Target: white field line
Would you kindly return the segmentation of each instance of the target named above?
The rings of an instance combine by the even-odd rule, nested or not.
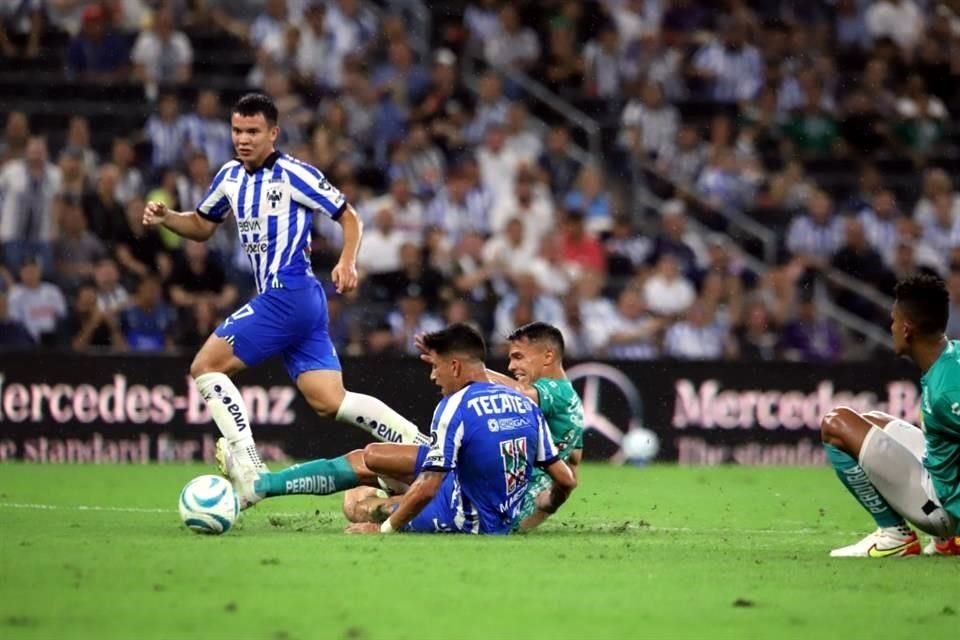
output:
[[[713,535],[735,534],[758,535],[793,535],[798,536],[820,534],[862,535],[863,531],[855,532],[821,531],[813,528],[787,529],[755,529],[721,528],[665,527],[649,525],[641,526],[631,522],[624,529],[630,531],[643,531],[673,533],[693,533]],[[174,509],[86,505],[59,505],[32,503],[20,503],[0,502],[0,508],[32,510],[53,510],[91,512],[145,513],[156,514],[174,514],[178,512]],[[284,517],[302,517],[311,515],[309,511],[299,512],[283,512],[263,511],[264,515]],[[585,525],[614,529],[622,526],[617,523],[599,522]],[[322,512],[327,516],[336,512]]]

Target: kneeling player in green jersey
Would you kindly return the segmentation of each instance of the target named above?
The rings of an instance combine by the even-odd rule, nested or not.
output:
[[[553,440],[558,450],[560,459],[564,460],[576,476],[582,452],[583,410],[581,400],[566,376],[563,367],[564,343],[562,334],[555,326],[535,321],[516,330],[509,336],[509,369],[515,378],[487,369],[489,380],[516,389],[538,404],[546,420]],[[516,530],[529,531],[544,521],[552,513],[538,507],[537,496],[542,504],[548,503],[552,482],[549,475],[539,469],[534,469],[521,507]],[[344,499],[344,512],[348,520],[355,522],[380,519],[396,499],[387,497],[386,493],[367,487],[360,487],[347,492]],[[414,469],[416,447],[375,443],[367,447],[368,456],[379,467],[390,467],[395,470],[392,477],[399,477],[401,471]],[[385,479],[384,486],[394,491],[405,489]],[[429,362],[429,357],[423,354],[422,359]]]
[[[516,329],[509,337],[509,370],[514,378],[488,370],[488,377],[493,381],[515,388],[538,404],[548,424],[551,434],[560,456],[576,474],[582,457],[583,437],[583,409],[581,399],[566,376],[563,365],[564,343],[562,333],[555,327],[547,323],[533,322]],[[529,483],[517,528],[521,531],[528,531],[540,525],[550,514],[536,508],[537,495],[550,491],[552,484],[550,476],[536,468]]]
[[[942,280],[934,276],[920,275],[904,280],[896,286],[891,329],[896,354],[914,361],[923,372],[921,403],[923,430],[879,412],[860,414],[847,407],[838,407],[822,419],[822,437],[828,457],[842,482],[876,521],[878,529],[857,543],[831,551],[833,557],[889,557],[915,555],[921,552],[920,542],[908,523],[936,538],[923,552],[933,554],[960,555],[957,536],[960,525],[960,341],[948,340],[945,335],[949,306],[949,295]]]

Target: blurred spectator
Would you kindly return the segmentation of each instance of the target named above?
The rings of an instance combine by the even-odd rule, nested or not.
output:
[[[509,220],[516,218],[522,220],[528,240],[538,247],[541,239],[555,227],[556,223],[552,200],[537,184],[533,170],[524,165],[517,173],[513,192],[495,203],[490,211],[490,229],[494,232],[501,231]]]
[[[82,154],[82,161],[86,175],[91,176],[95,174],[98,167],[99,159],[99,155],[92,147],[89,121],[86,117],[79,115],[74,115],[69,119],[65,144],[66,148],[71,148],[79,150]]]
[[[120,313],[130,305],[130,295],[120,282],[118,269],[115,261],[109,257],[104,257],[97,261],[94,267],[93,280],[96,287],[98,308],[105,313]]]
[[[401,265],[400,260],[400,250],[402,246],[411,240],[408,235],[396,228],[391,210],[387,208],[381,208],[375,215],[372,227],[365,230],[361,249],[357,259],[357,266],[361,273],[368,275],[375,275],[398,271]]]
[[[602,174],[598,167],[589,165],[582,169],[577,181],[575,189],[569,192],[564,199],[565,209],[583,212],[587,230],[594,233],[602,233],[610,230],[613,218],[613,205]]]
[[[176,182],[177,199],[189,208],[195,207],[202,199],[208,189],[213,177],[207,157],[202,151],[194,151],[186,158],[186,166],[187,170],[185,175],[179,175]],[[215,234],[215,238],[219,239],[222,234]]]
[[[834,216],[833,204],[828,194],[822,191],[815,191],[808,199],[806,212],[800,216],[794,217],[786,234],[786,246],[793,256],[801,258],[806,265],[813,267],[822,267],[829,261],[840,245],[842,237],[842,222]]]
[[[714,310],[712,306],[701,301],[696,301],[686,310],[686,318],[674,324],[666,331],[664,339],[664,354],[671,357],[687,360],[719,360],[725,352],[727,334],[726,328],[714,318]]]
[[[663,326],[662,321],[648,314],[645,308],[642,293],[631,287],[627,287],[618,295],[617,316],[613,320],[606,342],[606,353],[610,358],[629,360],[648,360],[656,358],[658,354],[657,338]]]
[[[183,323],[182,329],[177,337],[177,346],[188,347],[200,347],[216,329],[220,321],[216,307],[209,299],[204,299],[197,302],[191,309],[191,313],[186,316]]]
[[[870,243],[881,255],[885,255],[891,251],[897,240],[898,232],[896,225],[897,219],[900,215],[895,196],[892,191],[880,189],[874,196],[870,207],[863,209],[859,216]]]
[[[83,283],[92,277],[95,263],[107,255],[107,249],[98,237],[88,230],[86,218],[79,202],[69,198],[61,198],[58,202],[59,235],[54,246],[54,258],[58,283],[67,291],[72,293]]]
[[[118,183],[115,192],[115,197],[121,204],[126,205],[132,198],[144,195],[145,189],[142,173],[135,165],[136,159],[134,147],[128,137],[118,137],[113,140],[111,155],[111,162],[116,166],[119,173]]]
[[[176,312],[163,301],[161,284],[154,276],[148,276],[140,281],[131,306],[123,312],[121,326],[124,339],[128,347],[135,351],[166,351],[172,349],[174,345],[173,337],[176,325]]]
[[[494,339],[504,339],[518,326],[537,320],[562,328],[564,319],[563,306],[557,298],[543,292],[533,274],[518,267],[513,276],[514,290],[503,296],[495,311],[493,335]]]
[[[63,180],[60,169],[48,161],[46,140],[33,136],[28,142],[23,160],[13,160],[5,164],[0,172],[0,241],[5,263],[11,269],[17,268],[27,256],[38,256],[44,268],[52,272],[53,266],[51,243],[55,234],[55,223],[53,205],[55,196],[61,191]]]
[[[315,86],[324,92],[337,90],[341,85],[341,61],[335,54],[335,35],[326,29],[326,5],[313,0],[306,8],[303,23],[299,25],[299,44],[296,61],[296,69],[301,79],[309,86]]]
[[[866,25],[871,37],[875,39],[887,37],[892,39],[900,48],[903,54],[909,58],[913,50],[923,33],[924,19],[917,6],[912,0],[876,0],[866,12]]]
[[[811,295],[799,302],[796,318],[788,322],[783,330],[781,343],[782,355],[789,360],[811,362],[826,362],[838,360],[843,352],[842,337],[834,321],[822,313],[817,302]]]
[[[956,220],[960,219],[960,195],[954,190],[952,180],[946,171],[938,167],[933,167],[926,170],[923,175],[923,182],[922,193],[913,210],[913,216],[917,223],[923,227],[927,226],[934,222],[936,218],[934,211],[934,201],[941,194],[948,196],[952,202],[951,206],[952,218]]]
[[[747,42],[747,26],[740,21],[735,21],[722,30],[722,35],[720,39],[705,45],[697,51],[692,61],[692,75],[703,82],[705,96],[717,102],[730,103],[754,98],[759,91],[763,77],[762,59],[757,49]]]
[[[60,193],[79,199],[87,192],[91,185],[90,177],[87,172],[83,149],[79,147],[67,147],[61,151],[58,160],[58,166],[61,178]]]
[[[386,194],[363,202],[358,206],[359,212],[365,224],[371,224],[380,211],[387,210],[391,212],[396,229],[405,234],[411,241],[416,242],[423,236],[425,221],[425,210],[423,204],[413,196],[409,181],[403,177],[396,177],[390,181],[389,189]]]
[[[120,173],[115,165],[105,163],[99,169],[94,191],[85,193],[82,203],[88,226],[91,232],[101,240],[108,249],[112,251],[118,243],[124,239],[129,233],[124,205],[117,199],[116,194],[120,181]]]
[[[433,310],[438,308],[442,291],[445,285],[445,281],[442,275],[425,261],[422,251],[415,244],[407,242],[400,247],[400,267],[398,271],[387,274],[383,274],[382,278],[386,291],[386,300],[391,301],[396,300],[414,284],[418,287],[419,293],[426,301],[428,309]]]
[[[175,264],[169,280],[169,297],[171,302],[178,307],[186,309],[193,308],[204,301],[212,303],[217,311],[223,311],[232,307],[238,296],[236,288],[228,282],[225,271],[214,255],[210,254],[206,243],[189,240],[184,243],[182,256]]]
[[[0,165],[5,165],[9,160],[23,159],[30,136],[30,130],[29,121],[26,114],[21,111],[9,111],[5,124],[3,137],[0,141]]]
[[[660,86],[651,81],[638,86],[640,91],[626,104],[621,117],[622,131],[622,143],[632,148],[641,150],[648,156],[655,157],[662,151],[673,144],[677,134],[680,119],[677,109],[664,101],[664,95]],[[629,143],[630,138],[636,139],[639,145]]]
[[[523,220],[519,218],[512,218],[506,224],[501,231],[492,235],[483,246],[483,262],[489,272],[496,275],[502,281],[507,281],[515,271],[528,269],[536,254],[539,243],[530,237],[526,230],[526,226]]]
[[[730,351],[731,356],[738,359],[750,361],[771,361],[776,359],[778,355],[779,328],[763,302],[759,300],[754,300],[747,305],[744,322],[736,329]]]
[[[22,321],[11,317],[8,301],[8,294],[4,291],[0,289],[0,348],[6,349],[29,348],[35,346],[35,340]]]
[[[450,240],[456,244],[468,231],[475,231],[485,234],[489,232],[490,226],[488,202],[482,193],[470,190],[468,178],[462,170],[454,170],[447,176],[446,185],[429,204],[426,213],[426,224],[442,229]]]
[[[233,156],[233,146],[230,129],[221,112],[220,97],[216,91],[207,89],[199,92],[196,102],[195,112],[185,117],[186,140],[191,150],[202,152],[205,156],[210,166],[217,170]],[[190,157],[188,152],[185,156]]]
[[[918,75],[913,75],[908,79],[906,93],[897,102],[896,108],[901,120],[896,129],[898,137],[910,152],[919,156],[929,155],[939,143],[944,131],[949,115],[943,103],[939,98],[928,93],[924,79]]]
[[[484,44],[484,54],[487,62],[494,67],[501,67],[509,70],[526,71],[532,68],[540,57],[540,47],[536,32],[522,24],[517,9],[512,5],[508,4],[501,7],[499,14],[499,29]]]
[[[649,237],[635,232],[629,219],[621,216],[614,219],[613,225],[610,235],[603,241],[604,251],[607,258],[606,271],[613,277],[628,277],[633,275],[648,262],[653,251],[653,242]]]
[[[19,282],[11,287],[8,300],[10,318],[23,324],[35,342],[46,345],[54,344],[59,323],[63,320],[67,312],[66,301],[59,287],[42,279],[42,265],[37,259],[27,258],[22,261],[19,271]]]
[[[552,91],[567,100],[574,100],[580,97],[580,93],[583,87],[585,67],[583,58],[578,49],[578,45],[576,41],[576,33],[568,21],[562,18],[558,18],[551,21],[549,33],[549,42],[547,54],[543,58],[540,70],[537,75]]]
[[[956,269],[952,269],[949,277],[947,283],[950,298],[949,317],[946,330],[946,334],[949,338],[954,339],[960,338],[960,270]],[[2,319],[2,307],[0,307],[0,319]]]
[[[159,97],[157,112],[149,117],[144,128],[144,135],[151,145],[151,166],[155,171],[172,167],[177,167],[181,163],[188,138],[188,127],[186,118],[179,114],[179,101],[176,95],[172,93],[165,93]]]
[[[20,56],[20,51],[10,38],[10,33],[27,34],[27,43],[23,53],[27,58],[35,58],[40,55],[42,38],[46,25],[44,0],[22,0],[17,2],[10,1],[0,4],[0,53],[7,58],[14,58]]]
[[[100,5],[92,4],[86,6],[83,11],[81,31],[71,39],[67,49],[66,60],[67,69],[70,74],[82,80],[108,84],[124,79],[129,76],[129,55],[127,41],[111,24]]]
[[[467,30],[469,39],[472,44],[481,45],[496,35],[500,28],[497,12],[498,0],[477,0],[469,2],[464,12],[463,23]]]
[[[183,32],[174,30],[173,17],[167,8],[154,13],[152,26],[140,33],[134,44],[131,56],[134,67],[134,78],[149,88],[169,84],[188,81],[192,75],[193,49],[189,39]]]
[[[288,13],[287,0],[266,0],[263,6],[263,10],[251,24],[249,36],[250,44],[256,49],[272,38],[283,35],[287,27]]]
[[[706,164],[708,157],[708,149],[694,126],[683,125],[677,131],[676,142],[660,150],[657,160],[657,169],[662,175],[667,176],[684,186],[694,184]]]
[[[505,122],[506,147],[515,153],[523,165],[532,166],[538,159],[543,149],[543,145],[540,135],[534,131],[529,122],[529,114],[526,105],[521,101],[513,101],[508,105]]]
[[[820,86],[814,86],[805,98],[800,111],[793,116],[785,125],[783,129],[785,133],[801,154],[820,156],[826,155],[832,151],[839,137],[839,132],[836,120],[822,105]]]
[[[862,222],[854,217],[847,217],[845,221],[845,240],[831,261],[833,267],[846,274],[867,283],[888,295],[892,295],[895,282],[892,275],[886,267],[881,256],[867,241]],[[875,307],[855,292],[840,288],[834,294],[834,298],[839,306],[865,319],[876,319]]]
[[[622,93],[622,88],[627,76],[627,65],[622,53],[622,45],[616,27],[609,23],[604,23],[600,28],[597,38],[587,43],[583,51],[584,75],[584,92],[586,97],[607,100],[618,100]]]
[[[539,158],[537,163],[550,187],[554,197],[559,197],[572,190],[581,169],[580,163],[570,156],[570,133],[564,126],[553,126],[548,134],[545,148]]]
[[[117,313],[113,311],[105,311],[100,308],[97,302],[97,292],[93,286],[85,285],[78,290],[71,314],[64,327],[63,334],[69,341],[70,347],[76,351],[83,351],[91,347],[111,347],[115,349],[123,349],[126,345],[120,329],[120,321]]]
[[[602,353],[608,342],[609,337],[619,322],[617,308],[611,300],[603,295],[605,280],[603,273],[595,271],[584,271],[576,282],[576,296],[569,298],[577,301],[580,321],[583,325],[582,335],[584,342],[585,354],[597,354]]]
[[[358,0],[331,0],[327,5],[326,21],[325,25],[328,32],[333,35],[335,46],[335,58],[343,59],[348,56],[352,56],[362,59],[365,53],[373,43],[378,31],[377,17]]]
[[[422,293],[417,285],[412,284],[400,294],[397,309],[388,315],[387,321],[390,326],[396,349],[407,355],[414,356],[420,354],[415,342],[415,336],[440,330],[444,326],[441,320],[427,311],[427,304]]]
[[[563,222],[561,237],[562,254],[564,262],[569,266],[572,273],[577,273],[582,270],[595,271],[603,271],[606,266],[606,257],[603,245],[596,236],[585,228],[584,215],[580,212],[575,210],[567,213]]]
[[[643,286],[643,296],[645,307],[652,313],[660,316],[669,317],[684,313],[696,298],[696,292],[691,282],[685,278],[680,270],[678,261],[675,256],[669,253],[663,253],[658,260],[654,271],[646,280]]]
[[[426,91],[430,80],[428,72],[420,65],[416,63],[415,55],[409,43],[405,41],[392,42],[387,48],[387,61],[375,69],[372,79],[372,84],[381,95],[389,95],[398,106],[405,110],[420,99]]]
[[[660,231],[654,239],[651,261],[655,263],[664,255],[668,254],[674,256],[677,261],[682,272],[692,277],[698,270],[699,256],[705,253],[701,240],[698,235],[688,229],[686,207],[682,200],[671,200],[664,203],[661,208]]]
[[[145,204],[142,198],[135,198],[130,201],[126,209],[126,217],[128,225],[127,234],[118,240],[115,250],[115,256],[119,264],[127,274],[139,279],[151,274],[158,274],[164,281],[172,271],[172,261],[164,246],[156,226],[146,227],[141,223]]]

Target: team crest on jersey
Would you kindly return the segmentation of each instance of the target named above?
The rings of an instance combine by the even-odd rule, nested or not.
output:
[[[282,199],[282,191],[278,188],[272,188],[267,192],[266,197],[267,200],[270,204],[270,208],[275,209],[279,205]]]

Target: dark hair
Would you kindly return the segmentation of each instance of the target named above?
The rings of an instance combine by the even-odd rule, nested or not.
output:
[[[424,336],[423,341],[425,347],[441,356],[445,356],[455,353],[460,354],[481,362],[486,361],[486,346],[483,338],[477,330],[463,323],[456,323],[436,332],[430,333]]]
[[[556,327],[547,323],[536,321],[519,327],[508,336],[508,340],[512,342],[525,339],[531,342],[545,342],[550,344],[562,359],[564,355],[565,347],[563,336],[560,330]]]
[[[249,93],[242,96],[233,107],[232,112],[244,116],[254,116],[258,114],[262,114],[270,127],[277,125],[279,114],[276,106],[271,97],[261,93]]]
[[[937,337],[945,332],[949,314],[949,294],[943,280],[937,276],[926,274],[918,274],[900,281],[896,286],[894,292],[896,302],[907,319],[915,326],[918,333],[924,336]]]

